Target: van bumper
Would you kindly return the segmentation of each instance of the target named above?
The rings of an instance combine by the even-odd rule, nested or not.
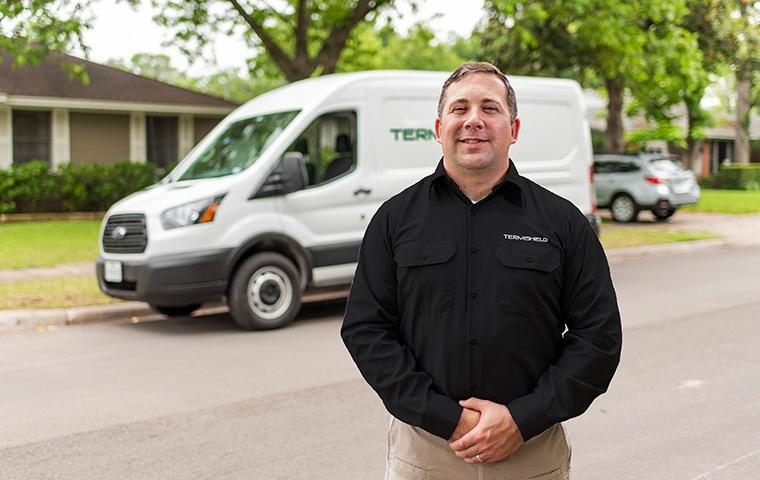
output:
[[[105,281],[104,268],[106,259],[98,257],[96,261],[96,273],[99,287],[105,294],[120,299],[141,301],[160,306],[178,306],[196,304],[219,300],[225,294],[228,281],[225,269],[232,249],[224,249],[199,253],[167,255],[153,258],[148,261],[136,262],[121,260],[122,282],[116,283]]]
[[[598,216],[593,214],[587,214],[586,217],[589,223],[597,236],[597,237],[600,235],[601,217]]]

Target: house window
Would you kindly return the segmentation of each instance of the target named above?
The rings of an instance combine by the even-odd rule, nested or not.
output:
[[[13,149],[13,163],[18,164],[26,163],[35,160],[41,160],[50,163],[51,153],[51,111],[33,111],[13,110],[12,115]]]
[[[173,165],[178,159],[178,121],[177,117],[162,116],[146,116],[147,154],[148,161],[160,167],[167,167]]]

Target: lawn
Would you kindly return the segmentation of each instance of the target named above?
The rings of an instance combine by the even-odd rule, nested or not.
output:
[[[57,265],[56,264],[94,261],[98,253],[98,236],[100,221],[94,220],[71,220],[69,221],[50,221],[7,223],[0,224],[0,269],[26,268]]]
[[[606,225],[602,226],[600,241],[605,249],[629,247],[658,244],[722,238],[714,233],[706,231],[689,231],[671,230],[661,227],[636,226],[616,227]]]
[[[707,189],[702,189],[700,200],[697,205],[687,207],[683,207],[683,211],[692,211],[718,213],[739,214],[756,213],[760,212],[760,191],[721,190]]]
[[[76,278],[50,279],[8,282],[0,283],[0,310],[9,309],[66,308],[80,306],[108,304],[120,301],[103,294],[98,288],[97,281],[94,277],[80,277]]]

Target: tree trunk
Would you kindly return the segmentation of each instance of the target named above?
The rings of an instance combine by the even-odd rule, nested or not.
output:
[[[736,73],[737,89],[736,123],[735,130],[734,163],[747,164],[750,160],[749,128],[750,118],[749,114],[751,105],[751,90],[752,86],[751,73],[742,69],[738,69]]]
[[[605,135],[604,146],[605,151],[609,153],[621,153],[624,151],[623,124],[623,82],[619,79],[606,79],[605,83],[608,95],[608,110]]]
[[[687,114],[687,128],[686,149],[682,152],[681,159],[684,164],[697,175],[701,176],[702,169],[701,168],[702,148],[703,144],[702,140],[695,138],[694,133],[698,119],[699,109],[701,108],[697,100],[695,104],[686,100]]]
[[[700,160],[702,156],[703,141],[691,138],[687,138],[687,147],[685,151],[686,159],[682,159],[684,165],[697,175],[700,176],[702,171],[700,167],[701,165]]]

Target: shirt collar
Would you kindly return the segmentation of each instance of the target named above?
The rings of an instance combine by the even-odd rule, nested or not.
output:
[[[509,195],[509,198],[515,198],[521,206],[524,205],[522,194],[523,187],[522,184],[522,179],[514,163],[510,157],[507,174],[502,180],[493,187],[492,191],[497,192],[516,192],[516,196]],[[432,183],[433,185],[444,180],[451,183],[452,186],[457,186],[448,175],[444,167],[443,158],[442,156],[432,176]],[[508,189],[505,187],[513,187]]]

